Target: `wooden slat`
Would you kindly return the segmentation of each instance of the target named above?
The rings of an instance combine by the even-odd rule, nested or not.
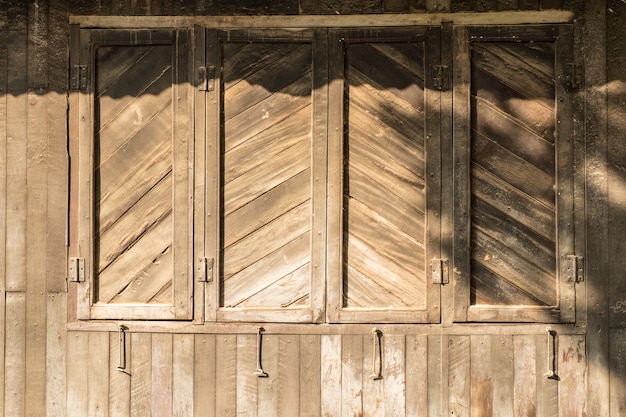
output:
[[[252,335],[237,335],[236,340],[236,368],[234,377],[236,380],[236,389],[233,395],[236,396],[236,413],[253,416],[258,416],[259,400],[259,377],[254,374],[257,368],[257,345],[256,336]],[[261,359],[263,364],[263,356]],[[267,338],[264,338],[265,343]]]
[[[99,417],[104,417],[108,413],[109,395],[109,334],[105,332],[92,332],[88,334],[88,348],[89,356],[83,363],[87,363],[87,369],[88,379],[87,390],[82,387],[81,395],[86,396],[87,400],[87,415]]]
[[[4,367],[4,380],[12,382],[5,384],[3,389],[4,393],[4,398],[3,411],[5,415],[18,416],[26,416],[26,398],[24,394],[26,392],[28,365],[26,361],[27,357],[26,348],[27,329],[26,316],[26,297],[24,293],[18,292],[6,292],[2,295],[6,297],[5,306],[5,349],[3,357]]]
[[[164,417],[172,415],[173,407],[173,357],[173,334],[157,334],[152,335],[152,340],[151,367],[152,371],[151,376],[151,415]]]
[[[513,373],[514,377],[513,384],[514,390],[513,403],[513,407],[515,415],[525,415],[532,414],[538,411],[539,387],[536,385],[539,377],[545,377],[536,373],[540,371],[536,364],[541,361],[536,356],[537,348],[535,343],[545,343],[546,339],[540,340],[535,335],[515,335],[513,338],[513,351],[514,355],[513,368]]]
[[[237,336],[233,335],[216,335],[216,364],[215,381],[221,381],[216,386],[216,404],[215,416],[235,417],[237,413],[237,400],[238,384],[237,377],[238,373],[237,366],[238,361]]]
[[[152,393],[152,374],[153,370],[152,363],[152,341],[153,335],[150,333],[130,333],[127,337],[129,336],[130,354],[130,360],[131,388],[130,386],[131,394],[130,415],[135,416],[150,415],[151,411]]]
[[[300,380],[298,385],[299,389],[299,402],[300,406],[299,417],[316,417],[320,415],[322,406],[321,399],[321,390],[322,384],[321,371],[322,367],[321,346],[321,341],[322,337],[317,335],[301,335],[299,338],[300,342],[299,371]]]
[[[300,402],[301,394],[300,384],[302,380],[300,367],[302,363],[301,358],[301,336],[297,335],[280,335],[278,338],[278,355],[276,355],[276,362],[278,374],[278,386],[276,387],[277,397],[277,415],[282,417],[299,416],[301,408]],[[307,392],[305,397],[313,393]]]
[[[514,361],[516,357],[514,350],[514,337],[507,335],[499,335],[497,336],[492,336],[492,350],[493,372],[493,410],[498,417],[512,417],[518,414],[514,410],[514,405],[516,393],[514,386],[514,380],[517,374],[513,372],[505,372],[502,370],[514,369]],[[534,369],[534,363],[530,364]]]
[[[626,410],[626,335],[622,329],[611,331],[610,340],[610,407],[611,413],[623,414]]]
[[[405,339],[406,341],[405,375],[406,381],[406,415],[423,416],[428,415],[428,407],[430,401],[436,402],[437,398],[434,396],[430,396],[428,391],[431,384],[437,390],[439,388],[438,378],[431,379],[429,373],[429,353],[428,340],[428,336],[424,335],[406,335]]]
[[[280,384],[281,376],[279,366],[279,335],[267,335],[263,337],[262,357],[263,355],[263,368],[268,374],[268,378],[262,378],[254,377],[258,383],[257,388],[258,398],[256,402],[256,410],[257,416],[267,415],[269,417],[279,417],[279,412]],[[257,345],[254,342],[253,346]]]
[[[363,369],[363,345],[364,337],[361,335],[343,335],[341,338],[341,415],[345,417],[363,413],[363,376],[367,371]]]
[[[131,335],[127,333],[123,338],[125,337],[125,347],[121,345],[119,332],[110,332],[108,345],[109,347],[109,357],[108,361],[109,365],[108,414],[111,417],[116,417],[129,416],[131,407],[131,365],[130,360],[132,351],[131,340]],[[118,370],[117,367],[126,365],[122,371]],[[125,358],[122,353],[124,350],[126,354]]]
[[[363,372],[362,377],[363,392],[362,395],[362,403],[363,414],[375,417],[385,415],[386,402],[385,397],[385,380],[375,380],[370,376],[378,372],[381,358],[378,355],[378,337],[373,331],[369,334],[364,334],[362,337],[363,342],[362,367]],[[385,357],[383,357],[383,378],[387,377],[387,367],[385,363]],[[386,352],[384,346],[382,352]],[[354,412],[358,410],[351,410]]]
[[[558,355],[558,373],[560,377],[559,388],[559,417],[571,416],[578,417],[586,416],[587,405],[586,392],[587,392],[586,351],[585,336],[559,336]]]
[[[427,366],[427,373],[424,378],[427,387],[423,394],[427,396],[427,412],[423,415],[447,415],[448,405],[448,396],[447,383],[449,378],[448,368],[450,363],[448,359],[448,351],[444,343],[447,345],[449,339],[440,335],[427,335],[427,354],[426,358]]]
[[[448,338],[448,358],[449,360],[448,379],[449,411],[458,417],[470,417],[471,398],[470,394],[471,386],[471,377],[470,370],[471,364],[470,360],[471,356],[471,345],[469,336],[454,336]]]
[[[46,415],[52,415],[60,417],[66,417],[68,413],[67,409],[68,389],[69,382],[67,365],[68,337],[67,326],[67,293],[60,293],[58,294],[48,294],[47,299],[46,364],[46,380],[47,384],[45,393],[47,406],[46,411]]]
[[[0,202],[0,235],[7,236],[7,230],[6,215],[8,207],[6,199],[7,193],[8,155],[6,130],[7,122],[7,90],[8,66],[7,46],[0,46],[0,195],[6,196]],[[6,290],[6,239],[0,239],[0,270],[5,271],[0,277],[0,291],[3,295],[0,299],[0,311],[6,311],[6,296],[4,296]],[[4,387],[5,375],[5,361],[0,359],[0,385]],[[6,342],[5,336],[5,332],[0,332],[0,351],[4,352]],[[7,31],[3,30],[0,34],[0,45],[7,45]],[[6,313],[0,317],[0,326],[4,329],[6,328]],[[0,11],[0,19],[6,21],[6,11]],[[0,392],[0,403],[4,404],[4,388]]]
[[[342,335],[323,335],[321,338],[321,346],[320,350],[323,360],[321,366],[321,407],[322,415],[335,416],[342,416],[342,405],[343,401],[342,392],[343,388],[342,373]]]
[[[194,335],[189,334],[173,335],[173,348],[172,352],[173,356],[172,385],[172,415],[177,416],[193,415],[194,409],[194,387],[195,381],[193,377],[194,373],[194,363],[195,354]]]
[[[406,406],[406,398],[407,394],[406,389],[406,343],[404,335],[383,335],[383,349],[384,355],[382,359],[384,364],[383,368],[384,376],[383,380],[385,396],[385,416],[390,415],[407,415]]]
[[[216,361],[216,336],[207,334],[195,335],[194,350],[193,379],[194,384],[193,405],[194,408],[193,415],[205,415],[208,417],[212,417],[216,416],[215,410],[216,395],[216,391],[218,384],[215,383]]]
[[[487,417],[497,415],[498,410],[494,410],[493,405],[493,384],[494,366],[492,354],[492,340],[491,336],[479,335],[470,337],[470,371],[471,373],[469,381],[470,389],[470,407],[468,415],[479,415]]]
[[[66,404],[68,417],[76,417],[88,415],[89,396],[85,395],[85,391],[89,386],[89,370],[85,371],[84,367],[72,366],[76,363],[89,363],[89,333],[85,332],[69,332],[67,336],[67,350],[73,352],[72,361],[67,361],[67,402]],[[12,385],[11,388],[16,388],[16,385]],[[20,414],[11,414],[15,416]]]

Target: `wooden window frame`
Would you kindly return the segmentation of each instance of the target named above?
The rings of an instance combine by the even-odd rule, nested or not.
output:
[[[454,223],[453,244],[453,293],[454,305],[453,320],[457,322],[524,322],[547,323],[573,323],[576,319],[576,280],[568,279],[567,268],[567,255],[574,255],[577,247],[574,234],[575,213],[583,208],[576,206],[575,192],[581,189],[575,182],[574,165],[576,161],[574,143],[576,135],[576,107],[574,101],[574,91],[566,86],[566,64],[574,61],[573,40],[573,26],[568,24],[562,25],[473,27],[462,26],[454,28],[453,54],[455,61],[453,92],[454,100],[453,123],[454,158],[453,165],[453,206],[451,217]],[[539,307],[511,305],[493,306],[470,305],[471,212],[470,195],[470,141],[471,135],[470,65],[471,47],[474,42],[505,41],[517,42],[550,41],[555,43],[556,63],[555,85],[556,89],[555,177],[556,211],[556,260],[557,304],[553,306]]]
[[[70,94],[70,123],[76,133],[70,140],[72,162],[70,184],[72,191],[70,204],[71,212],[71,238],[69,256],[84,260],[84,275],[77,279],[81,282],[72,283],[70,288],[76,295],[75,318],[79,320],[191,320],[193,313],[193,285],[192,252],[193,220],[191,216],[195,212],[193,194],[193,164],[192,107],[191,56],[192,52],[191,30],[132,30],[82,29],[75,25],[71,29],[71,68],[86,68],[86,78],[76,84]],[[96,250],[94,177],[95,127],[95,48],[108,45],[122,46],[145,45],[171,45],[176,68],[172,94],[173,119],[172,158],[173,193],[172,248],[174,258],[172,276],[172,304],[126,303],[98,303],[96,299],[96,282],[97,278],[95,262]]]

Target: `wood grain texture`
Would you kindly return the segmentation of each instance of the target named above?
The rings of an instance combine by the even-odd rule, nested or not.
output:
[[[19,416],[26,416],[26,399],[24,393],[26,392],[28,365],[26,361],[27,357],[26,350],[27,327],[26,322],[26,297],[24,293],[4,292],[5,300],[5,340],[10,341],[10,343],[5,344],[5,349],[3,357],[4,361],[4,380],[12,382],[3,386],[4,398],[3,411],[4,415]]]
[[[131,352],[130,355],[131,393],[130,416],[137,417],[151,414],[152,388],[152,374],[153,370],[152,361],[152,339],[153,335],[149,333],[130,333],[130,339]]]
[[[216,335],[195,335],[194,346],[195,351],[193,368],[194,382],[193,389],[194,387],[193,404],[194,408],[193,415],[205,415],[209,417],[216,416],[215,410],[216,392],[217,387],[215,383],[216,367]]]
[[[68,333],[66,329],[68,308],[67,303],[67,293],[62,293],[58,294],[48,294],[47,299],[46,356],[46,389],[45,393],[47,406],[46,411],[47,415],[52,416],[67,417],[67,400],[68,396],[67,391],[68,371],[67,367]]]
[[[151,384],[151,399],[150,403],[152,416],[172,416],[173,410],[173,335],[157,333],[152,336],[152,350],[151,357],[152,361]]]

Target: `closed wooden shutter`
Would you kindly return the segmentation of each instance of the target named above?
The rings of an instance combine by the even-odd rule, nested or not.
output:
[[[82,301],[90,304],[89,318],[114,319],[190,319],[192,314],[191,245],[192,239],[191,159],[193,143],[191,132],[190,31],[84,31],[81,35],[81,43],[90,78],[89,86],[81,101],[83,115],[88,113],[92,123],[86,123],[80,138],[79,187],[81,206],[81,241],[90,253],[83,253],[87,261],[90,278],[84,286],[92,285]]]
[[[331,38],[331,103],[329,124],[332,133],[329,157],[331,189],[330,211],[332,217],[329,238],[329,317],[331,321],[354,322],[426,322],[439,320],[439,286],[429,281],[430,260],[439,255],[439,150],[437,92],[432,86],[431,65],[439,60],[438,31],[422,28],[420,32],[400,30],[335,32]]]
[[[221,120],[219,135],[219,196],[220,226],[219,253],[220,265],[217,318],[224,320],[269,321],[323,321],[323,305],[325,213],[325,169],[324,160],[326,136],[322,118],[325,111],[325,63],[324,36],[316,37],[313,31],[289,32],[282,31],[244,32],[231,31],[227,33],[216,33],[219,55],[209,51],[209,56],[219,60],[220,80],[219,116]]]
[[[455,139],[460,164],[456,174],[456,230],[464,233],[457,235],[455,266],[461,273],[457,305],[467,304],[467,312],[459,315],[470,321],[568,321],[573,319],[574,285],[560,270],[566,256],[573,254],[573,184],[572,111],[570,94],[565,91],[565,60],[571,40],[566,28],[484,29],[471,28],[467,39],[458,30],[460,59],[455,95],[458,104],[455,108],[456,126],[466,124],[467,130],[457,129]]]

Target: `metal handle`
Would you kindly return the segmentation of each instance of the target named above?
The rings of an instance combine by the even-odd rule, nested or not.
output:
[[[117,370],[121,372],[126,372],[126,364],[127,366],[126,357],[126,333],[127,327],[123,325],[119,325],[118,332],[119,340],[118,338],[119,346],[119,364]]]
[[[559,378],[556,372],[557,356],[557,347],[556,340],[557,332],[553,330],[549,327],[546,327],[547,337],[547,372],[544,374],[548,379],[559,380]]]
[[[266,330],[262,327],[259,326],[257,334],[257,368],[254,374],[260,378],[266,378],[270,376],[263,370],[262,365],[262,333]]]
[[[375,328],[371,331],[374,335],[373,340],[374,344],[373,349],[373,362],[372,367],[375,371],[370,375],[370,379],[375,380],[379,380],[383,379],[382,372],[382,331]],[[377,364],[377,355],[378,357],[378,367]]]

